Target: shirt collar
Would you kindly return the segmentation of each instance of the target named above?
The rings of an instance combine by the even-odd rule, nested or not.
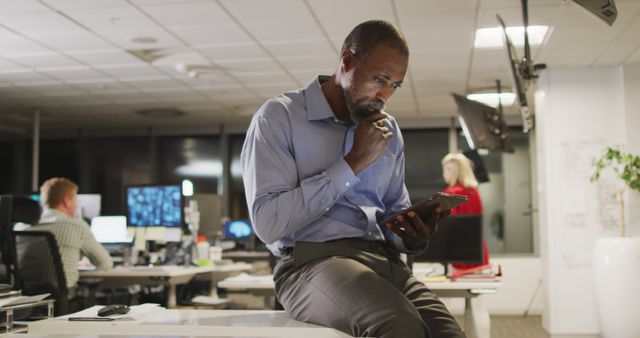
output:
[[[309,121],[331,118],[335,116],[322,90],[320,84],[332,78],[327,75],[318,75],[304,88],[307,110],[307,116]]]
[[[49,208],[45,208],[41,216],[40,223],[47,223],[56,222],[62,219],[67,219],[71,218],[66,214],[62,212],[55,209]]]

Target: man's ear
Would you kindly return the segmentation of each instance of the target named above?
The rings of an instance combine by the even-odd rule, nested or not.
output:
[[[347,49],[341,53],[341,65],[342,71],[343,73],[347,73],[353,69],[356,65],[357,64],[357,60],[356,56],[351,50]]]
[[[65,208],[68,208],[70,206],[72,198],[73,197],[68,195],[63,197],[62,204]]]

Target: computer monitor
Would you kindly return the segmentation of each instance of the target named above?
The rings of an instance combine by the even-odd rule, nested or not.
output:
[[[180,183],[173,185],[147,185],[129,186],[126,190],[126,206],[129,225],[139,227],[161,226],[170,227],[181,227],[183,223],[183,197]]]
[[[127,233],[127,220],[126,216],[97,216],[92,218],[91,223],[91,230],[97,241],[103,244],[121,244],[130,243],[133,241],[133,237],[129,237]]]
[[[78,204],[77,211],[79,213],[78,217],[79,216],[85,219],[90,220],[97,216],[99,216],[101,211],[101,194],[77,194],[77,200]]]
[[[483,249],[482,215],[452,215],[444,218],[440,221],[436,234],[430,239],[428,248],[425,252],[414,257],[415,262],[437,262],[446,265],[450,262],[455,262],[471,264],[482,264],[484,260]]]
[[[253,238],[253,229],[251,224],[249,220],[229,220],[223,224],[224,236],[224,240],[234,240],[236,243],[236,247],[243,249],[249,248],[252,249],[251,246]]]

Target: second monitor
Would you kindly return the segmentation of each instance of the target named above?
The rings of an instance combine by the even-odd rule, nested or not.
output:
[[[127,216],[129,225],[139,227],[163,226],[172,227],[181,227],[183,223],[183,209],[182,211],[183,199],[181,185],[177,184],[173,185],[140,185],[127,187],[126,194],[126,200]]]

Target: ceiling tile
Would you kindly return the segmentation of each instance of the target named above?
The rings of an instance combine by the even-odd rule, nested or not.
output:
[[[597,59],[594,64],[594,66],[610,66],[619,65],[623,63],[640,45],[640,38],[637,43],[633,43],[620,41],[617,41],[608,46],[608,48]]]
[[[294,57],[280,58],[279,60],[288,70],[293,71],[309,69],[324,69],[326,73],[332,72],[335,70],[339,62],[338,57],[332,54],[330,55],[325,55],[309,54],[313,56],[301,57]]]
[[[30,41],[24,38],[8,38],[0,40],[0,54],[3,56],[18,56],[27,54],[50,53],[51,51],[50,49]]]
[[[437,0],[433,1],[417,0],[395,0],[397,11],[402,20],[402,15],[413,14],[427,14],[437,12],[469,11],[475,11],[478,0],[457,0],[441,1]]]
[[[233,16],[245,27],[250,31],[252,35],[262,42],[319,39],[323,38],[322,32],[316,24],[309,11],[302,1],[294,0],[273,0],[269,1],[253,0],[220,0],[219,3],[230,11]]]
[[[100,72],[116,78],[123,79],[134,77],[149,76],[166,77],[166,75],[160,72],[152,66],[144,65],[139,66],[137,65],[112,65],[106,66],[96,66],[95,68]]]
[[[199,90],[204,90],[214,88],[220,88],[222,87],[227,88],[231,87],[238,86],[238,84],[236,80],[226,75],[220,73],[210,74],[204,73],[197,78],[193,78],[182,76],[174,76],[175,79],[180,81],[184,84],[192,88]]]
[[[263,58],[265,59],[249,59],[233,61],[229,60],[220,60],[216,62],[220,67],[232,73],[241,72],[251,72],[256,71],[260,72],[265,71],[276,71],[280,70],[280,66],[271,59]]]
[[[184,43],[179,40],[169,33],[165,31],[161,30],[146,31],[142,30],[132,30],[128,31],[105,31],[100,33],[105,39],[122,48],[128,50],[137,50],[142,49],[147,50],[179,47],[183,47]],[[133,39],[142,37],[154,39],[154,42],[144,43],[143,44],[133,41]]]
[[[33,12],[16,14],[14,13],[0,13],[0,21],[2,25],[29,37],[34,37],[50,35],[58,35],[80,33],[84,32],[83,28],[65,17],[53,11],[47,12]]]
[[[248,35],[234,23],[235,24],[224,27],[218,26],[216,28],[208,27],[175,28],[171,30],[190,46],[197,47],[208,45],[226,45],[240,43],[240,44],[253,42],[252,38]]]
[[[291,81],[288,81],[280,83],[272,83],[254,86],[251,86],[253,90],[264,98],[269,98],[282,93],[294,90],[298,87],[295,82]]]
[[[485,9],[508,8],[515,8],[520,9],[521,7],[520,2],[509,0],[481,0],[481,8]],[[534,8],[539,6],[556,5],[559,3],[555,0],[535,0],[530,2],[529,3],[529,7]]]
[[[119,31],[152,31],[159,30],[162,28],[133,6],[124,6],[122,7],[92,8],[77,9],[73,8],[63,10],[63,12],[73,19],[95,32],[101,33]]]
[[[165,4],[169,4],[188,3],[207,2],[211,0],[132,0],[130,1],[138,5],[146,5]]]
[[[24,68],[11,61],[7,60],[0,59],[0,69],[7,69],[20,70],[24,70]]]
[[[71,57],[89,65],[95,66],[106,65],[134,65],[141,66],[146,64],[136,57],[122,50],[104,50],[106,51],[86,52],[70,52],[66,54]]]
[[[2,0],[2,6],[0,6],[0,14],[12,14],[26,12],[50,11],[50,9],[34,0]]]
[[[50,79],[41,74],[30,71],[13,71],[9,72],[0,70],[0,79],[5,82],[29,81],[49,80]]]
[[[308,3],[322,24],[330,39],[337,39],[342,41],[356,25],[367,20],[378,19],[385,20],[397,24],[393,16],[393,10],[391,6],[391,1],[385,0],[356,0],[352,1],[330,0],[310,0]],[[298,10],[307,12],[304,7]]]
[[[96,71],[87,67],[88,68],[80,69],[58,70],[50,71],[46,71],[46,75],[65,81],[69,80],[88,79],[99,79],[103,77],[103,75]]]
[[[216,2],[204,2],[202,3],[182,3],[149,5],[142,5],[141,9],[150,15],[161,24],[166,27],[171,28],[200,27],[209,27],[213,29],[220,29],[236,25],[230,17],[224,12]]]
[[[272,42],[264,43],[264,45],[276,58],[293,57],[305,57],[323,55],[331,55],[336,61],[338,56],[339,51],[337,52],[333,49],[330,43],[325,39],[319,39],[321,40],[298,41],[290,41]]]
[[[611,39],[616,36],[614,32],[603,27],[595,25],[593,26],[583,26],[555,27],[553,32],[546,45],[542,50],[538,62],[544,62],[554,67],[565,66],[584,66],[589,65],[596,61],[597,57],[602,54]],[[572,48],[565,48],[570,45]]]
[[[142,89],[170,88],[173,89],[177,88],[183,90],[190,90],[178,82],[174,80],[169,78],[163,79],[138,80],[129,80],[125,81],[127,85],[130,85]]]
[[[246,84],[250,85],[261,84],[265,84],[291,81],[291,79],[286,73],[274,71],[275,72],[234,72],[233,75],[241,81]]]
[[[217,63],[220,61],[233,61],[247,59],[267,59],[269,57],[260,46],[253,42],[249,43],[227,45],[211,46],[200,46],[195,49],[212,61]]]
[[[20,36],[9,30],[5,28],[0,26],[0,40],[4,39],[13,38],[19,38]]]
[[[128,5],[126,0],[42,0],[47,4],[57,9],[74,9],[93,8],[116,7],[122,7]]]
[[[69,66],[80,66],[77,62],[65,56],[58,53],[50,53],[46,54],[29,56],[11,57],[5,57],[13,62],[18,63],[26,67],[39,69],[40,68],[52,67]]]
[[[113,46],[109,43],[98,37],[88,32],[77,33],[60,35],[41,36],[33,39],[46,46],[63,53],[98,50],[113,49]]]

